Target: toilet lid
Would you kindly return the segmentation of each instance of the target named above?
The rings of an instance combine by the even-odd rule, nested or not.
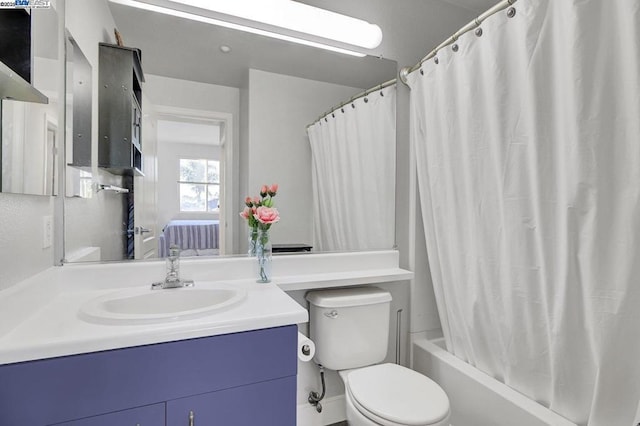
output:
[[[367,411],[389,422],[413,426],[424,426],[439,422],[449,414],[449,401],[447,396],[440,386],[427,377],[410,369],[394,364],[380,364],[352,371],[348,377],[349,390],[355,402]]]

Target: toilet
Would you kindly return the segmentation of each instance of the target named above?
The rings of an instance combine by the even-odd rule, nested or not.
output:
[[[448,397],[439,385],[424,375],[399,365],[390,363],[381,363],[386,357],[388,346],[391,296],[389,292],[373,287],[322,290],[307,292],[306,298],[310,305],[310,338],[315,342],[316,350],[314,361],[328,369],[336,370],[344,383],[345,389],[347,420],[350,426],[449,426],[450,409]]]

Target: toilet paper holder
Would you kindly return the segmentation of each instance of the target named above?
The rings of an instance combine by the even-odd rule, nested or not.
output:
[[[301,349],[301,353],[302,351],[303,355],[305,355],[307,356],[311,354],[311,349],[309,345],[308,344],[304,344]]]

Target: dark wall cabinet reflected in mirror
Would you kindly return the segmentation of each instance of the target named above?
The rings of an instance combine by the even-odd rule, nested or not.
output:
[[[142,85],[144,78],[141,65],[141,53],[139,49],[119,46],[100,42],[99,55],[99,121],[98,166],[118,175],[142,175],[141,119]]]

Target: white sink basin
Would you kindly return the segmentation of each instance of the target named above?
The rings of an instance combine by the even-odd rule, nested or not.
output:
[[[230,286],[216,285],[215,288],[200,288],[196,287],[171,289],[159,289],[153,290],[145,288],[128,289],[107,294],[90,300],[81,306],[79,313],[80,318],[92,322],[111,324],[133,325],[144,323],[154,323],[188,319],[209,315],[230,307],[243,301],[247,295],[246,290]]]

